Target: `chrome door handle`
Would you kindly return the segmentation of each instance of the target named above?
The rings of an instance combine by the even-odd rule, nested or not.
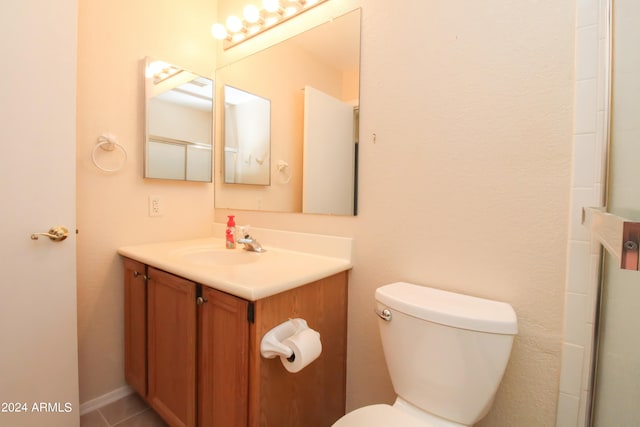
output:
[[[68,236],[68,229],[62,226],[57,226],[52,228],[46,233],[34,233],[29,237],[33,240],[38,240],[40,236],[44,236],[48,237],[53,241],[59,242],[65,240]]]
[[[377,315],[382,319],[388,322],[389,320],[390,322],[392,318],[392,314],[390,310],[385,308],[381,311],[376,309],[374,310],[376,314]]]

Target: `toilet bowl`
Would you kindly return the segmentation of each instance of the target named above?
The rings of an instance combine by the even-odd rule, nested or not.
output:
[[[490,408],[504,373],[510,354],[514,337],[517,332],[517,319],[513,308],[508,304],[403,282],[396,282],[376,289],[376,308],[385,358],[397,399],[393,405],[380,404],[362,407],[346,415],[333,424],[334,427],[378,426],[429,427],[457,427],[472,426],[486,415]]]

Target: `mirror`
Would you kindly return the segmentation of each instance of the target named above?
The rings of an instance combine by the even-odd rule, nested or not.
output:
[[[270,101],[248,92],[230,86],[224,85],[224,165],[225,183],[270,185]]]
[[[155,178],[176,180],[212,182],[212,163],[213,81],[166,62],[145,58],[145,99],[146,119],[145,142],[145,178]]]
[[[227,152],[226,111],[224,116],[216,115],[216,144],[215,169],[219,178],[215,180],[215,208],[344,215],[356,215],[357,188],[356,181],[359,97],[360,29],[360,8],[265,49],[219,68],[216,72],[217,102],[221,103],[226,94],[226,87],[239,88],[260,98],[270,101],[271,119],[269,161],[270,184],[256,185],[228,185],[227,175],[233,168],[231,152]],[[253,122],[237,122],[237,128],[249,129],[254,126]],[[218,112],[226,108],[219,103]],[[264,156],[261,151],[253,156]]]

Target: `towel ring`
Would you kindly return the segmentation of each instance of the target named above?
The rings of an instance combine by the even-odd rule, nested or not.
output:
[[[127,159],[127,154],[126,149],[122,145],[117,142],[117,137],[112,134],[105,133],[98,137],[98,142],[94,148],[93,148],[91,156],[93,164],[99,169],[105,172],[116,172],[122,169],[126,163]],[[121,164],[117,167],[113,168],[106,168],[100,165],[96,159],[96,155],[98,148],[100,148],[105,151],[114,151],[117,146],[122,152],[124,157]]]

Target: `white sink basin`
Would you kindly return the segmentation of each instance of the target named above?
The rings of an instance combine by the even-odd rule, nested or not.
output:
[[[205,247],[187,248],[176,251],[173,255],[181,259],[185,262],[198,265],[209,266],[229,266],[253,263],[259,260],[260,254],[239,249],[229,249],[209,246]]]
[[[264,229],[254,229],[259,235],[261,240],[272,243],[264,253],[247,252],[239,246],[235,249],[226,249],[224,240],[220,238],[209,238],[161,242],[121,247],[117,250],[121,255],[187,279],[198,284],[211,287],[251,301],[255,301],[329,276],[351,268],[351,239],[332,236],[326,236],[284,232]],[[214,229],[215,235],[224,235],[225,228],[223,224]]]

